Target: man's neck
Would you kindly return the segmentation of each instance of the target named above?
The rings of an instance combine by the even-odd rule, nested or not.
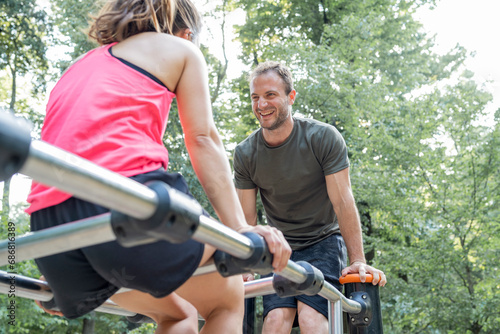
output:
[[[270,146],[277,146],[285,142],[292,132],[294,124],[294,121],[291,115],[280,127],[274,130],[271,130],[263,128],[262,131],[263,137],[266,143]]]

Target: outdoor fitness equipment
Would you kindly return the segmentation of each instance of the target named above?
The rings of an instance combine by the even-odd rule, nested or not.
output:
[[[30,128],[26,121],[9,113],[0,112],[0,182],[19,172],[43,184],[56,187],[81,199],[96,203],[108,208],[112,212],[16,237],[0,242],[0,266],[9,264],[9,250],[15,249],[15,262],[22,261],[116,240],[125,248],[165,239],[175,244],[192,238],[197,241],[215,246],[218,250],[215,256],[215,267],[223,277],[248,272],[267,274],[272,272],[272,257],[263,238],[254,233],[240,234],[217,221],[202,214],[202,207],[194,200],[161,182],[155,182],[146,186],[96,165],[91,162],[39,140],[31,140]],[[317,294],[329,300],[331,308],[329,323],[330,333],[343,334],[342,311],[348,312],[350,320],[349,327],[351,333],[382,333],[378,293],[378,287],[370,284],[354,284],[347,298],[324,279],[321,272],[306,262],[297,263],[289,261],[286,268],[272,279],[273,289],[280,297],[302,294]],[[269,293],[269,281],[265,280],[263,291],[254,288],[254,293],[260,295]],[[252,285],[247,284],[247,297],[252,297]],[[359,292],[366,291],[376,289],[375,293]],[[17,287],[17,276],[13,283]]]

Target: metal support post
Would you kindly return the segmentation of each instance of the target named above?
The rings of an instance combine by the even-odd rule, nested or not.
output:
[[[343,318],[342,303],[340,299],[336,301],[329,301],[328,304],[328,313],[329,311],[328,326],[329,334],[343,334]]]
[[[246,298],[245,301],[245,311],[243,325],[243,334],[254,334],[255,332],[255,298]]]

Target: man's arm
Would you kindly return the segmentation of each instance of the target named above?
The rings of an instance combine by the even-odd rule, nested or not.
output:
[[[350,273],[359,273],[362,282],[366,281],[366,273],[373,274],[373,285],[378,284],[382,286],[386,284],[386,278],[383,272],[366,264],[366,260],[364,255],[362,234],[360,220],[351,187],[349,175],[349,167],[336,173],[325,176],[328,194],[333,206],[338,219],[340,230],[346,244],[350,265],[342,270],[342,276],[346,275]]]
[[[246,221],[249,225],[256,226],[257,224],[257,215],[256,204],[257,188],[251,189],[238,189],[237,187],[236,191],[243,210]]]
[[[246,221],[250,225],[258,227],[256,228],[262,227],[262,225],[257,225],[257,213],[256,206],[257,188],[251,189],[241,189],[235,188],[242,207]],[[251,281],[254,279],[254,275],[250,273],[242,274],[243,281]],[[280,234],[280,236],[284,238],[282,232],[278,230],[275,231]]]

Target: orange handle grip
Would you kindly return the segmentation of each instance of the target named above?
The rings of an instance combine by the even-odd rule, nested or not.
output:
[[[340,277],[339,281],[340,281],[341,284],[354,283],[359,283],[361,282],[359,274],[348,274],[348,275]],[[373,279],[373,278],[372,274],[366,274],[366,279],[365,283],[371,283]]]

